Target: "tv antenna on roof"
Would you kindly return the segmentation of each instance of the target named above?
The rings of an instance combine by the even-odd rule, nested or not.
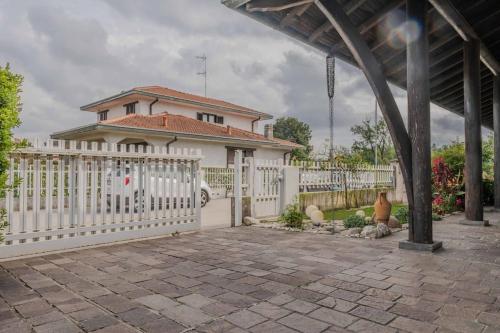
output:
[[[204,76],[204,93],[206,98],[207,96],[207,58],[205,54],[201,55],[203,56],[196,56],[196,58],[201,60],[203,63],[204,69],[202,72],[198,72],[197,75],[201,75]]]

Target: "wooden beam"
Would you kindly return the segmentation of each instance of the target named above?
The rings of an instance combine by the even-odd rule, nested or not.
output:
[[[316,0],[315,4],[332,24],[341,37],[359,66],[364,73],[376,97],[392,138],[400,164],[405,184],[410,208],[413,209],[413,198],[411,150],[411,143],[402,118],[397,105],[383,73],[380,65],[357,29],[350,20],[336,0]]]
[[[388,4],[383,7],[372,15],[364,22],[357,28],[362,36],[382,21],[386,17],[388,13],[402,6],[405,2],[405,0],[391,0]],[[331,54],[335,53],[344,46],[342,43],[337,43],[332,46]]]
[[[253,0],[253,1],[246,3],[246,10],[250,12],[267,12],[280,11],[307,4],[311,3],[315,0],[298,0],[294,1],[284,0]]]
[[[310,42],[314,42],[317,39],[324,33],[330,31],[333,27],[329,20],[327,20],[311,33],[308,39]],[[347,15],[349,15],[365,3],[368,0],[350,0],[348,3],[343,6],[344,10],[345,11]]]
[[[483,221],[482,190],[482,155],[481,132],[481,118],[480,107],[481,103],[480,80],[480,40],[468,38],[470,39],[464,42],[464,107],[465,129],[465,168],[464,172],[465,180],[465,215],[467,220],[474,221]]]
[[[464,41],[468,41],[472,39],[480,40],[480,60],[491,70],[494,75],[498,75],[500,72],[500,65],[497,60],[481,40],[479,35],[477,34],[472,26],[454,6],[450,0],[429,0],[436,9],[449,23],[457,32],[461,36]]]
[[[236,9],[242,6],[251,1],[252,0],[222,0],[222,4],[232,9]]]
[[[288,25],[292,23],[294,19],[301,16],[312,4],[313,3],[309,3],[302,6],[298,6],[293,9],[288,13],[286,15],[280,22],[280,27],[283,28],[287,27]]]
[[[427,2],[420,0],[407,0],[406,13],[407,19],[417,20],[423,28],[421,34],[414,40],[407,42],[407,89],[408,111],[408,129],[412,147],[412,174],[414,199],[413,220],[409,228],[409,242],[433,244],[432,221],[432,190],[430,174],[432,173],[431,166],[430,101],[428,38],[426,19],[427,11]]]

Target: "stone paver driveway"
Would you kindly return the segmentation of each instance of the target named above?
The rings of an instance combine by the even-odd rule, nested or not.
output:
[[[101,333],[154,332],[342,332],[346,331],[365,332],[500,332],[500,228],[498,224],[488,228],[457,225],[458,215],[444,221],[436,223],[436,239],[443,240],[446,249],[434,255],[397,250],[397,242],[407,236],[403,232],[382,240],[349,239],[337,236],[292,233],[244,227],[200,232],[173,238],[165,238],[52,255],[3,263],[0,273],[0,332],[97,332]]]

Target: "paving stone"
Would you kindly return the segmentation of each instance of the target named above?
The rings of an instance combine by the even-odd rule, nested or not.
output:
[[[250,310],[271,319],[278,319],[283,317],[289,314],[291,312],[279,306],[267,302],[263,302],[250,307],[249,310]]]
[[[228,292],[228,293],[223,294],[213,297],[216,299],[224,303],[225,303],[241,308],[245,308],[257,303],[258,303],[258,300],[254,298],[250,297],[246,295],[243,295],[232,292]]]
[[[346,328],[351,332],[359,332],[380,333],[399,333],[396,329],[386,326],[381,325],[370,321],[361,319]]]
[[[166,333],[164,332],[173,333],[179,333],[185,331],[187,328],[179,324],[174,321],[167,318],[162,318],[147,323],[141,326],[144,331],[150,333]]]
[[[340,289],[338,289],[336,290],[330,294],[333,297],[342,299],[347,301],[354,302],[355,302],[364,296],[364,295],[360,293],[352,292]]]
[[[499,328],[500,331],[500,312],[493,313],[487,312],[483,312],[478,316],[477,320],[481,323]]]
[[[45,300],[39,299],[38,300],[20,305],[16,306],[15,308],[23,317],[28,318],[45,314],[52,311],[52,306],[48,304]]]
[[[65,313],[69,313],[85,309],[92,307],[93,306],[89,303],[78,298],[75,298],[62,303],[60,303],[55,305],[61,312]]]
[[[186,326],[190,327],[198,325],[212,320],[213,318],[205,313],[199,309],[194,308],[184,305],[180,305],[175,307],[169,307],[161,311],[161,314],[169,318]]]
[[[296,299],[287,294],[280,294],[269,299],[268,302],[272,303],[276,305],[283,305],[292,301]]]
[[[430,333],[435,332],[438,326],[428,323],[407,318],[402,317],[398,317],[388,325],[392,327],[405,331],[413,333]]]
[[[117,324],[118,324],[118,321],[114,318],[108,315],[102,315],[104,316],[100,316],[84,320],[79,322],[79,325],[86,331],[93,331],[99,329]]]
[[[388,323],[396,317],[395,315],[389,312],[373,308],[366,306],[359,306],[348,313],[366,319],[379,323],[384,325]]]
[[[31,325],[30,325],[24,321],[20,320],[15,320],[17,321],[3,322],[2,321],[2,325],[0,327],[0,333],[13,333],[11,332],[20,333],[33,333],[32,329]]]
[[[33,328],[36,333],[76,333],[83,332],[76,325],[69,321],[65,319],[61,320],[44,324]]]
[[[147,323],[161,318],[162,317],[145,308],[135,308],[129,311],[120,313],[117,315],[124,321],[132,325],[137,326],[141,326]]]
[[[169,298],[159,294],[155,294],[153,295],[149,295],[137,298],[134,300],[137,302],[147,306],[148,307],[155,310],[160,310],[165,309],[165,308],[170,306],[170,307],[179,305],[179,303]]]
[[[31,325],[36,326],[65,319],[64,315],[63,314],[55,310],[48,313],[38,316],[32,317],[28,320]]]
[[[303,333],[318,333],[323,331],[330,326],[324,322],[307,317],[296,313],[291,314],[278,320],[277,322]]]
[[[267,321],[268,319],[256,313],[246,310],[240,310],[242,311],[235,312],[225,317],[225,319],[235,325],[242,328],[247,329],[260,323]]]
[[[357,301],[358,305],[359,304],[365,305],[370,307],[379,309],[386,310],[390,309],[394,304],[394,302],[391,302],[384,299],[370,296],[366,296]]]
[[[359,319],[351,315],[330,309],[322,307],[312,312],[307,316],[330,323],[340,327],[346,327],[354,322]]]
[[[392,307],[389,311],[400,316],[401,316],[421,321],[426,322],[432,322],[439,316],[435,313],[434,313],[419,309],[413,306],[409,306],[401,303],[398,303]]]
[[[139,306],[139,304],[131,301],[124,297],[113,294],[97,297],[94,301],[108,310],[114,313],[118,313],[128,311],[134,308]]]
[[[95,331],[92,333],[136,333],[141,332],[131,327],[124,324],[118,324],[110,326]]]
[[[214,302],[216,303],[211,303],[205,306],[201,307],[201,310],[206,313],[215,317],[218,317],[223,316],[236,311],[240,309],[231,305],[219,302]]]
[[[319,306],[313,303],[308,302],[298,299],[295,300],[284,305],[285,308],[290,310],[304,314],[306,314],[318,308]]]
[[[303,300],[309,302],[316,302],[327,297],[328,296],[317,292],[301,288],[297,288],[287,293],[291,296],[295,298]]]
[[[467,319],[463,319],[458,317],[441,316],[436,319],[433,323],[443,328],[458,332],[469,333],[478,333],[484,331],[485,325],[472,320]]]
[[[278,323],[272,321],[268,321],[263,323],[262,323],[250,328],[250,332],[255,333],[295,333],[296,331]]]
[[[181,302],[189,306],[196,308],[200,308],[209,304],[216,302],[215,300],[205,297],[199,294],[193,294],[178,298],[177,301]]]

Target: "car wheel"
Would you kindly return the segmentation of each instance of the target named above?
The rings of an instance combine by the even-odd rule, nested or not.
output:
[[[209,197],[207,191],[203,190],[201,190],[201,207],[204,207],[207,203],[209,201]]]

